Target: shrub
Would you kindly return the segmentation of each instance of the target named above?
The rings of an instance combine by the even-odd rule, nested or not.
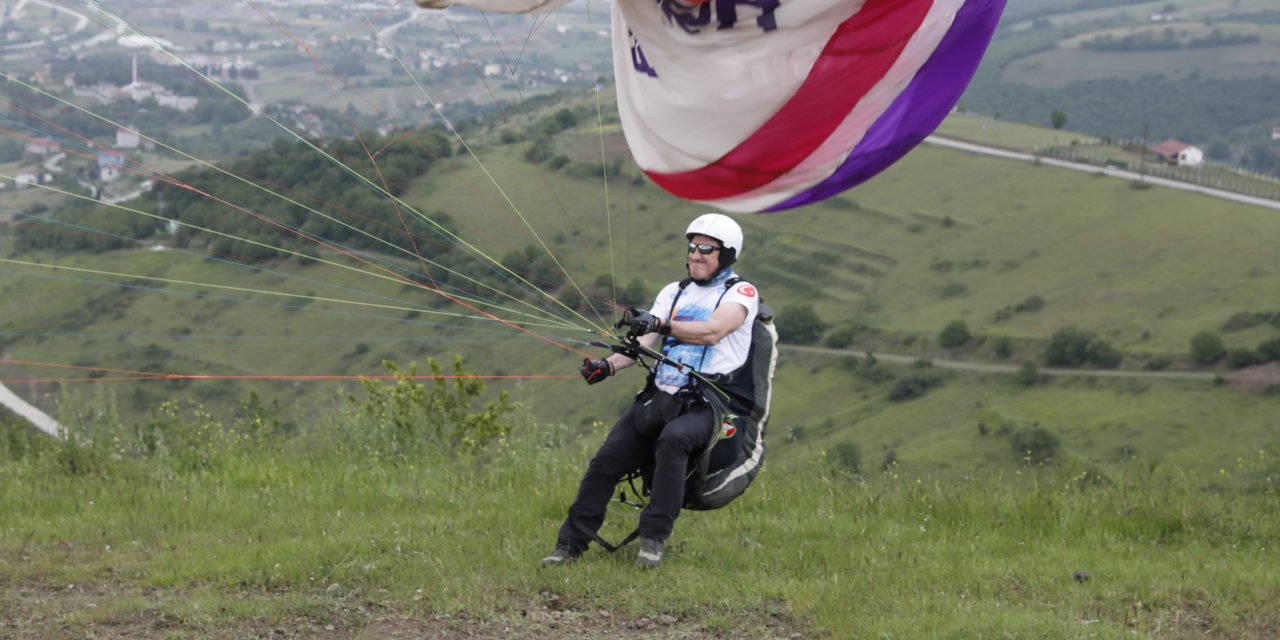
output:
[[[972,337],[966,324],[963,320],[952,320],[941,332],[939,338],[941,346],[946,349],[951,349],[960,347],[969,342]]]
[[[1168,356],[1161,355],[1153,357],[1143,365],[1144,370],[1157,371],[1161,371],[1167,369],[1172,363],[1172,359]]]
[[[1089,362],[1097,366],[1105,368],[1113,368],[1118,366],[1123,358],[1123,354],[1112,346],[1105,340],[1095,339],[1089,345],[1087,352],[1087,357]]]
[[[882,470],[886,472],[890,472],[898,466],[898,458],[895,450],[889,449],[886,453],[882,465]]]
[[[1022,460],[1033,463],[1040,463],[1048,461],[1054,458],[1060,447],[1060,440],[1055,434],[1042,427],[1034,426],[1021,429],[1015,432],[1011,441],[1014,453]]]
[[[852,327],[842,327],[831,332],[825,339],[825,345],[830,348],[839,349],[843,349],[847,348],[852,344],[856,334],[856,330]]]
[[[1253,350],[1246,348],[1238,348],[1230,351],[1228,358],[1229,366],[1234,369],[1241,369],[1252,366],[1258,363],[1258,358],[1256,354]]]
[[[803,345],[812,344],[818,341],[827,325],[820,319],[812,305],[806,304],[786,307],[778,315],[778,326],[779,340],[783,342]]]
[[[1278,314],[1274,312],[1253,312],[1246,311],[1233,314],[1223,326],[1221,330],[1229,332],[1247,329],[1267,323],[1272,321]]]
[[[916,369],[908,375],[897,380],[888,396],[889,400],[895,402],[906,401],[924,396],[931,389],[942,385],[943,375],[936,371],[932,370],[931,364],[923,367],[919,366],[921,361],[917,361]]]
[[[995,339],[994,346],[995,354],[1000,358],[1005,359],[1009,358],[1014,354],[1014,350],[1011,338],[1006,336],[1002,336]]]
[[[1191,357],[1199,365],[1212,365],[1222,358],[1226,351],[1222,338],[1218,334],[1208,331],[1202,331],[1194,336],[1191,340]]]
[[[1039,311],[1045,307],[1046,303],[1044,299],[1037,295],[1032,295],[1014,307],[1014,311],[1020,313],[1027,313]]]
[[[1280,360],[1280,338],[1274,338],[1261,343],[1256,347],[1256,352],[1259,362],[1263,362],[1276,361]]]
[[[1093,338],[1092,334],[1079,328],[1069,326],[1058,330],[1051,337],[1050,342],[1045,354],[1047,363],[1051,366],[1060,366],[1073,367],[1082,365],[1089,360],[1089,348]]]
[[[855,474],[860,473],[862,455],[860,447],[856,443],[844,441],[836,444],[831,451],[830,460],[838,469]]]
[[[435,448],[447,451],[477,451],[493,441],[508,435],[511,428],[503,419],[517,407],[510,402],[506,391],[501,392],[497,400],[489,403],[481,410],[474,410],[473,403],[485,392],[485,382],[465,371],[461,356],[454,356],[452,380],[445,380],[443,367],[431,357],[426,360],[433,379],[429,387],[419,381],[415,364],[406,373],[393,362],[385,360],[384,365],[394,376],[394,381],[362,380],[367,396],[363,401],[351,396],[350,401],[356,404],[360,414],[372,420],[366,439],[378,451],[406,460],[426,449]]]
[[[1035,386],[1041,382],[1041,375],[1038,368],[1033,362],[1027,361],[1022,364],[1016,376],[1016,381],[1020,384],[1025,387]]]

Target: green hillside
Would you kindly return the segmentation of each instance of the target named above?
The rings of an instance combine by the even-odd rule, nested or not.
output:
[[[253,259],[242,253],[259,250],[197,233],[169,239],[163,232],[98,253],[11,252],[0,269],[4,297],[24,302],[0,308],[5,358],[0,373],[29,397],[66,398],[110,392],[127,422],[143,420],[160,401],[190,399],[221,415],[241,415],[250,393],[278,403],[289,425],[311,421],[330,398],[357,391],[358,383],[332,377],[385,374],[381,361],[446,363],[460,353],[469,370],[486,375],[532,377],[509,385],[540,420],[577,427],[611,419],[641,382],[637,372],[585,393],[575,373],[589,325],[608,326],[616,315],[606,301],[629,290],[643,298],[682,275],[683,227],[701,208],[672,198],[634,174],[615,127],[594,125],[595,102],[584,96],[471,127],[463,134],[469,146],[432,161],[425,174],[399,187],[405,207],[361,199],[356,209],[327,202],[321,208],[358,230],[362,225],[400,248],[362,240],[373,253],[355,262],[341,246],[317,247],[289,232],[270,236],[244,211],[201,205],[201,223],[307,254],[300,258],[278,250]],[[740,272],[759,284],[786,334],[788,316],[811,306],[827,327],[826,339],[855,355],[870,351],[1045,366],[1045,348],[1056,331],[1077,327],[1121,352],[1120,369],[1196,368],[1189,355],[1191,337],[1206,330],[1223,336],[1227,350],[1249,350],[1280,335],[1271,317],[1280,283],[1280,259],[1272,249],[1280,221],[1273,211],[1090,175],[923,146],[878,179],[823,204],[781,214],[743,217],[747,241]],[[891,449],[903,464],[1013,464],[1011,434],[1038,424],[1061,437],[1060,457],[1103,466],[1133,455],[1212,468],[1275,440],[1274,395],[1248,396],[1228,387],[1158,381],[1059,383],[1022,388],[1010,376],[940,374],[908,401],[888,401],[896,385],[912,385],[913,370],[882,363],[870,376],[835,357],[801,356],[784,351],[773,420],[776,456],[803,459],[845,441],[857,445],[872,467]],[[70,211],[50,238],[90,238],[95,223],[137,217],[133,213]],[[405,270],[477,291],[479,282],[497,289],[463,304],[404,279]],[[430,226],[414,219],[409,206],[442,223],[471,247],[445,250]],[[959,349],[941,349],[938,332],[959,320],[975,338]],[[491,309],[502,319],[527,322],[562,348],[478,315]],[[467,256],[475,250],[516,270],[525,284]],[[597,303],[575,315],[551,297],[580,305],[579,288]],[[1079,415],[1081,407],[1113,407],[1116,417]],[[579,124],[547,128],[561,109]],[[1183,411],[1183,398],[1193,398],[1213,412]],[[442,262],[424,272],[414,252]],[[1034,135],[1024,127],[1010,127],[1009,140]],[[534,165],[527,157],[538,146],[547,161]],[[154,198],[125,206],[154,211]],[[414,243],[403,241],[404,224],[413,224]],[[1003,437],[979,438],[979,424]],[[129,381],[146,373],[178,376]],[[1223,361],[1211,370],[1234,376]],[[290,197],[307,201],[305,187]],[[246,162],[270,163],[266,154]]]

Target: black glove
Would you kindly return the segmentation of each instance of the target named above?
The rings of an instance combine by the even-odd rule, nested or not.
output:
[[[585,357],[583,362],[579,369],[580,373],[588,384],[595,384],[604,380],[615,372],[611,364],[607,359],[592,360]]]
[[[630,326],[629,335],[638,337],[650,333],[660,331],[662,324],[661,320],[649,312],[633,307],[626,309],[623,315],[617,326],[620,327],[625,325]]]

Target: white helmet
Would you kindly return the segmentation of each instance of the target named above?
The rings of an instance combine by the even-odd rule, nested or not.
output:
[[[720,262],[722,267],[727,267],[740,257],[743,243],[743,232],[738,223],[726,215],[718,213],[706,213],[696,218],[691,222],[686,231],[686,238],[690,239],[695,235],[703,235],[719,240],[723,248]]]

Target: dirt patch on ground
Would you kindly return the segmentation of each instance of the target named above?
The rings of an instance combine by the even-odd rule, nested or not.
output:
[[[60,587],[39,586],[7,587],[0,608],[0,637],[18,640],[37,640],[85,637],[113,640],[168,637],[197,637],[217,640],[250,638],[276,640],[358,638],[464,638],[478,640],[591,639],[598,638],[703,640],[746,637],[774,640],[798,640],[812,636],[780,611],[736,612],[732,615],[708,616],[623,615],[599,608],[580,606],[556,594],[545,592],[532,597],[514,598],[509,610],[485,618],[465,614],[404,613],[359,593],[341,594],[331,588],[308,599],[304,612],[274,620],[256,619],[229,620],[226,611],[188,618],[169,612],[163,603],[182,599],[182,593],[146,592],[130,586],[111,588],[87,585],[68,585]],[[120,606],[111,600],[134,597],[145,592],[154,606]],[[278,599],[280,594],[255,592],[242,594],[246,598]],[[741,621],[726,626],[725,619]]]
[[[1240,391],[1248,393],[1263,393],[1274,387],[1280,385],[1280,361],[1274,361],[1264,364],[1242,369],[1228,375],[1227,380],[1231,387]]]

